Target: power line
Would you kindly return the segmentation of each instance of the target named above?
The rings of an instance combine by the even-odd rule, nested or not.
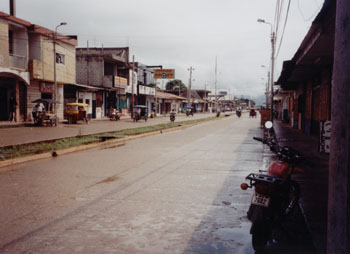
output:
[[[275,56],[277,59],[282,43],[284,34],[288,18],[289,11],[290,7],[291,0],[289,0],[287,9],[286,14],[284,25],[280,41],[276,56]]]
[[[297,4],[299,12],[301,15],[304,21],[307,22],[311,20],[320,10],[322,8],[322,4],[319,6],[315,13],[308,18],[305,18],[305,17],[301,9],[299,0],[297,0]]]

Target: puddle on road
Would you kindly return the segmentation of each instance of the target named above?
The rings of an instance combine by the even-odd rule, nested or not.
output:
[[[232,228],[221,228],[216,231],[213,233],[214,237],[214,238],[219,239],[219,241],[233,241],[238,245],[236,246],[240,246],[239,248],[235,248],[235,253],[244,254],[248,253],[252,253],[251,238],[250,231],[251,223],[249,222],[241,222],[240,227]]]
[[[111,176],[101,181],[96,183],[97,184],[105,183],[112,182],[118,180],[118,177],[116,176]]]

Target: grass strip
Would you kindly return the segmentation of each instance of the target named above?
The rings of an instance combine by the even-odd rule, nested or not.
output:
[[[169,129],[181,126],[191,125],[192,124],[210,121],[218,119],[217,117],[211,117],[205,118],[192,120],[169,123],[166,123],[149,126],[135,128],[131,128],[112,132],[108,132],[88,135],[79,135],[72,137],[64,138],[52,141],[43,141],[35,143],[10,146],[4,147],[0,147],[0,161],[22,157],[37,154],[57,151],[73,147],[77,147],[83,145],[94,143],[103,142],[103,140],[106,140],[105,137],[118,139],[125,137],[131,136],[157,131]]]

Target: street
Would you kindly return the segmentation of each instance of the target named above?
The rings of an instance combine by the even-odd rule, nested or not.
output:
[[[0,174],[0,193],[1,197],[0,218],[1,222],[0,253],[253,253],[249,231],[250,223],[246,218],[246,212],[250,203],[251,191],[242,191],[239,186],[249,172],[255,172],[265,167],[270,155],[264,153],[263,145],[252,140],[253,136],[262,135],[258,120],[244,115],[240,118],[234,116],[184,129],[129,141],[124,146],[106,149],[99,149],[76,153],[14,166],[8,171]]]

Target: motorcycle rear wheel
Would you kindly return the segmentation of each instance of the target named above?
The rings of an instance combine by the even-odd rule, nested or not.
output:
[[[252,245],[254,250],[257,251],[262,251],[266,249],[268,241],[270,240],[271,232],[268,228],[270,228],[268,226],[262,223],[255,223],[252,227],[252,233],[251,231],[252,237]]]

